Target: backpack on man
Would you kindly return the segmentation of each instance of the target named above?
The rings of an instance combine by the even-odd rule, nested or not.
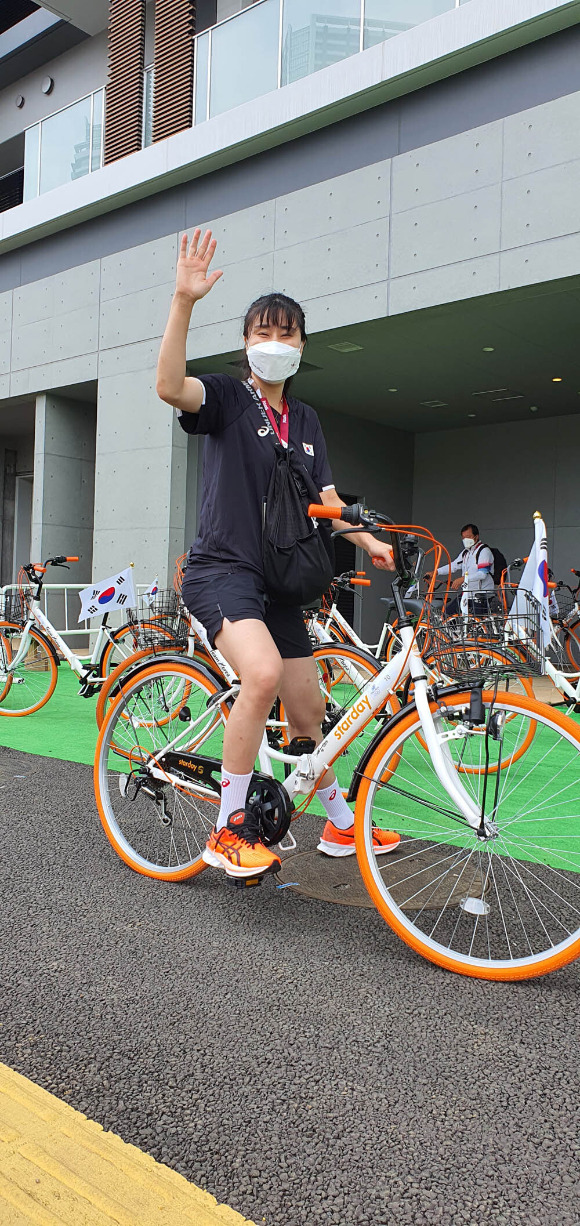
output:
[[[481,551],[485,548],[489,548],[493,556],[493,582],[496,587],[500,586],[502,576],[508,565],[507,560],[502,552],[495,547],[489,546],[480,541],[476,548],[475,555],[476,561],[478,564]]]

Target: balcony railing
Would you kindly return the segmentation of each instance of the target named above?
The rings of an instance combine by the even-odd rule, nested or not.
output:
[[[102,89],[81,99],[44,119],[25,131],[24,186],[23,200],[29,200],[45,192],[81,177],[101,167],[103,158],[103,117],[104,91]]]
[[[260,0],[248,8],[197,36],[195,60],[195,123],[199,123],[340,61],[456,7],[468,0]]]
[[[465,4],[471,0],[259,0],[196,36],[194,63],[194,124],[198,124],[305,77]],[[102,167],[103,157],[103,126],[104,92],[103,88],[41,121],[26,131],[23,199],[27,200]],[[145,69],[143,117],[143,145],[152,144],[154,67]],[[558,7],[564,0],[545,0],[545,11]]]
[[[20,167],[0,177],[0,213],[16,206],[22,203],[23,197],[24,167]]]
[[[195,41],[194,124],[199,123],[306,76],[399,34],[444,12],[458,7],[469,0],[258,0],[254,4],[198,35]],[[151,145],[154,70],[151,65],[145,71],[144,145]]]

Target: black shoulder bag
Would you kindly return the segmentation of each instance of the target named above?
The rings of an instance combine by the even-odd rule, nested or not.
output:
[[[319,493],[304,463],[297,459],[293,448],[283,446],[276,438],[275,433],[259,398],[250,384],[246,382],[246,386],[260,406],[265,422],[275,439],[275,461],[262,509],[262,559],[266,591],[272,600],[285,605],[307,605],[318,599],[329,587],[334,573],[333,549],[329,528],[320,525],[308,515],[308,504],[319,502]]]

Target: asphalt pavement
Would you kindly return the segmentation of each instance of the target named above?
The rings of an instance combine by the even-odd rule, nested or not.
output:
[[[0,1060],[167,1164],[259,1224],[287,1226],[579,1226],[580,1077],[578,1060],[580,964],[520,985],[499,985],[453,976],[421,960],[399,941],[376,912],[304,899],[268,879],[259,889],[236,892],[212,869],[188,884],[166,885],[135,875],[118,859],[105,839],[95,810],[90,767],[0,750],[1,855]],[[298,825],[299,851],[313,846],[319,822],[307,817]]]

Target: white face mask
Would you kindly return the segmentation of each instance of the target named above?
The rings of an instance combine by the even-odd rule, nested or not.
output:
[[[468,549],[472,547],[473,546],[475,542],[473,538],[467,537],[463,537],[463,543],[464,547]]]
[[[272,341],[268,341],[249,346],[246,351],[249,364],[252,371],[266,382],[274,384],[281,383],[296,373],[300,365],[301,353],[300,349],[288,344]]]

